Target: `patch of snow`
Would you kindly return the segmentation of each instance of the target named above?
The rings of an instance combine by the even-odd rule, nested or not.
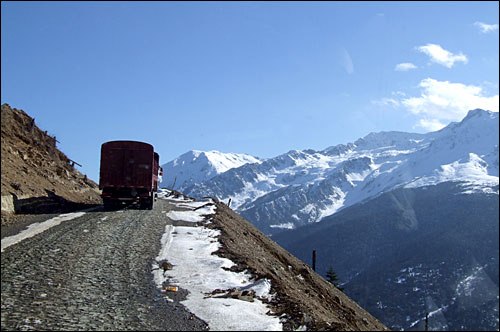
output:
[[[162,199],[173,202],[184,202],[182,203],[189,202],[194,202],[194,200],[182,198],[184,197],[180,196],[182,197],[165,196],[167,197],[163,197]]]
[[[399,277],[399,275],[396,281],[396,283],[401,284],[405,282],[406,280],[407,279],[403,277]]]
[[[475,288],[475,285],[482,281],[481,272],[485,266],[479,266],[475,268],[474,268],[473,272],[458,283],[458,284],[455,291],[458,296],[468,296],[470,297]]]
[[[209,202],[205,201],[194,201],[190,202],[177,204],[177,207],[182,208],[191,208],[193,209],[198,208],[202,206],[207,204]]]
[[[247,154],[228,153],[224,153],[217,151],[214,150],[206,152],[199,152],[205,154],[216,170],[218,174],[222,173],[232,168],[236,168],[248,163],[260,163],[260,160],[252,156]]]
[[[295,225],[293,223],[289,222],[290,223],[286,223],[270,225],[271,228],[288,229],[294,229],[295,227]]]
[[[158,197],[161,198],[162,198],[170,194],[171,192],[170,190],[162,188],[158,188]]]
[[[252,275],[246,272],[233,272],[226,270],[234,265],[233,261],[211,254],[220,248],[220,244],[217,239],[220,234],[219,230],[210,229],[203,226],[191,227],[167,225],[161,240],[161,250],[156,260],[160,262],[166,260],[173,266],[171,270],[164,270],[159,268],[158,264],[153,264],[154,281],[160,289],[165,283],[186,289],[189,293],[186,299],[181,302],[186,308],[209,325],[210,330],[282,330],[282,324],[278,317],[268,315],[269,308],[259,298],[271,298],[270,290],[271,286],[270,281],[266,279],[255,281]],[[212,292],[217,289],[228,290],[233,288],[255,291],[257,298],[252,303],[238,299],[211,296]],[[187,221],[194,219],[199,220],[203,209],[193,211],[173,211],[175,217]],[[183,215],[178,212],[189,212]]]
[[[244,290],[253,290],[258,298],[263,298],[268,300],[272,300],[273,296],[270,295],[271,289],[271,282],[267,279],[264,278],[259,280],[254,283],[243,287],[239,289]]]
[[[6,248],[23,240],[34,236],[52,227],[56,226],[65,221],[68,221],[82,216],[87,212],[77,212],[73,213],[62,214],[58,216],[40,223],[34,223],[29,225],[26,229],[15,235],[7,237],[1,239],[1,251],[3,252],[5,248]]]
[[[198,213],[194,211],[170,211],[166,213],[167,217],[173,220],[180,221],[184,221],[196,223],[197,222],[202,222],[205,218]]]
[[[339,189],[335,188],[336,193],[329,198],[331,202],[331,204],[320,210],[319,216],[316,221],[320,221],[322,218],[333,214],[343,207],[345,199],[346,194]]]
[[[466,192],[467,193],[471,193],[475,191],[482,191],[486,188],[492,191],[492,190],[488,188],[499,185],[499,178],[488,174],[487,163],[474,153],[469,153],[467,158],[463,158],[448,164],[444,164],[429,175],[421,177],[405,185],[406,188],[423,187],[421,186],[433,185],[447,181],[462,181],[472,184]]]
[[[314,210],[316,210],[316,206],[313,204],[309,204],[307,205],[303,208],[300,211],[300,212],[305,214],[309,214]]]
[[[206,215],[216,214],[216,207],[213,201],[211,200],[204,201],[179,200],[176,206],[179,208],[188,208],[193,209],[188,211],[180,210],[182,211],[172,210],[166,213],[166,216],[173,220],[187,221],[196,223],[204,221]]]

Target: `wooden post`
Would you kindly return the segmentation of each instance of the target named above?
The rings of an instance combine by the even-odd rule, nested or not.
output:
[[[71,165],[73,168],[75,164],[81,167],[82,167],[82,165],[68,158],[68,159],[71,163]]]
[[[429,314],[427,311],[425,319],[425,331],[428,331],[428,320]]]
[[[313,271],[316,271],[316,250],[313,250],[312,259],[312,267]]]
[[[227,205],[229,208],[231,203],[231,199],[230,197]]]

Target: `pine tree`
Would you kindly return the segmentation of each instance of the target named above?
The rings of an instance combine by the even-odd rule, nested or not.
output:
[[[342,291],[345,289],[338,285],[339,281],[339,280],[332,266],[331,265],[328,271],[327,270],[326,276],[327,280],[340,290]]]

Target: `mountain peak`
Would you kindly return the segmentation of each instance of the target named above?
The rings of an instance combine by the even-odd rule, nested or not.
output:
[[[491,117],[495,117],[495,113],[497,117],[498,116],[498,112],[493,112],[488,110],[484,110],[479,108],[477,108],[473,110],[469,110],[468,114],[466,116],[462,121],[469,119],[476,116],[480,117],[484,115],[487,115]]]
[[[476,132],[481,135],[490,132],[494,132],[498,133],[498,112],[489,111],[477,108],[469,111],[465,117],[459,122],[452,122],[445,127],[435,132],[434,133],[438,133],[440,135],[449,135],[449,131],[454,132],[457,130],[471,130]],[[433,137],[433,132],[429,134]]]
[[[416,142],[424,138],[424,134],[411,133],[396,131],[384,131],[380,132],[372,132],[362,138],[359,139],[354,142],[355,146],[361,149],[368,149],[370,150],[385,147],[404,147],[408,145],[412,145]]]
[[[488,121],[492,119],[498,119],[498,112],[495,112],[478,108],[473,110],[468,111],[467,115],[458,123],[461,124],[472,122],[481,121],[481,122]]]
[[[232,168],[239,167],[248,163],[260,163],[261,161],[257,158],[247,154],[225,153],[215,150],[208,151],[192,150],[183,154],[177,158],[167,163],[162,165],[164,173],[162,182],[159,186],[163,187],[176,186],[171,189],[182,189],[197,182],[205,181]]]

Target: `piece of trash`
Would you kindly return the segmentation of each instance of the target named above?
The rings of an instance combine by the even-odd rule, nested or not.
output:
[[[176,286],[168,286],[163,288],[165,289],[163,290],[167,291],[171,291],[176,292],[178,291],[178,287]]]
[[[173,266],[167,261],[165,261],[167,260],[163,261],[159,264],[163,269],[165,271],[172,269]]]

